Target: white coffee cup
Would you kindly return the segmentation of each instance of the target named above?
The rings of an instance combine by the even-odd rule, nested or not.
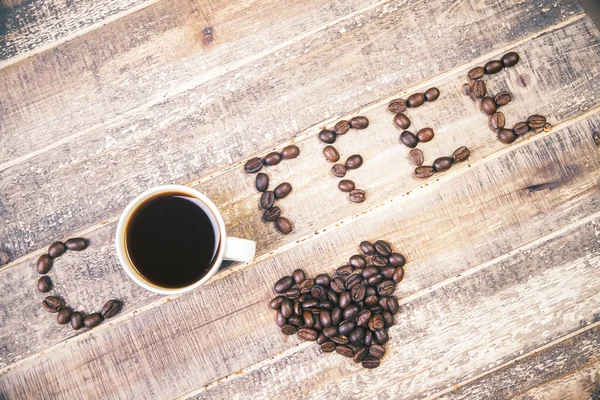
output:
[[[131,201],[122,213],[117,225],[115,241],[118,258],[125,271],[132,280],[142,287],[153,292],[168,295],[184,293],[200,286],[211,278],[219,268],[224,260],[249,262],[254,258],[256,245],[254,241],[231,237],[227,237],[225,225],[222,216],[216,207],[206,196],[194,189],[179,185],[166,185],[153,188],[144,192]],[[132,216],[136,213],[139,206],[144,204],[149,200],[158,196],[173,193],[180,193],[195,200],[196,204],[201,208],[211,221],[215,236],[215,251],[209,271],[199,280],[185,287],[171,288],[162,287],[148,280],[136,269],[127,252],[127,229]]]

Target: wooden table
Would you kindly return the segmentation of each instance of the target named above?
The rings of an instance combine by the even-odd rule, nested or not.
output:
[[[575,0],[304,1],[132,0],[29,1],[1,0],[0,19],[0,247],[9,253],[12,261],[0,269],[0,399],[166,398],[223,399],[383,399],[587,399],[600,382],[600,156],[594,137],[600,130],[600,32]],[[407,256],[406,277],[396,291],[402,303],[381,368],[366,370],[339,355],[321,354],[317,345],[281,335],[267,306],[275,280],[301,266],[311,275],[333,271],[355,253],[360,240],[386,239]],[[183,183],[206,193],[222,210],[230,235],[256,240],[258,257],[250,264],[227,264],[206,286],[185,295],[165,297],[147,292],[128,279],[117,260],[112,240],[118,215],[132,198],[150,186]],[[467,71],[509,51],[519,52],[522,61],[488,81],[491,92],[507,89],[515,99],[503,109],[511,125],[535,112],[547,116],[553,130],[524,136],[511,145],[499,143],[474,100],[462,92]],[[124,301],[122,313],[92,330],[72,331],[41,309],[34,263],[51,242],[80,235],[92,240],[88,251],[64,255],[50,273],[57,293],[76,309],[96,311],[111,297]],[[465,144],[472,151],[469,160],[429,179],[416,180],[387,107],[388,100],[435,86],[443,93],[437,101],[409,112],[415,127],[431,126],[436,138],[423,146],[427,163]],[[295,189],[279,204],[295,228],[287,237],[261,221],[253,178],[242,171],[246,160],[292,143],[301,147],[301,157],[268,169],[274,183],[289,181]],[[335,143],[343,157],[360,152],[366,163],[348,175],[368,194],[365,203],[353,204],[338,188],[317,136],[321,128],[355,115],[368,116],[369,129],[348,134]],[[553,190],[529,191],[528,186],[559,181]]]

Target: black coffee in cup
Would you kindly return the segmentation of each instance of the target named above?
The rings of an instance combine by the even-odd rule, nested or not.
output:
[[[188,286],[202,279],[210,270],[219,244],[212,218],[203,210],[200,200],[183,193],[169,192],[148,199],[139,205],[127,222],[125,248],[132,265],[142,277],[154,285],[165,288],[180,288]]]

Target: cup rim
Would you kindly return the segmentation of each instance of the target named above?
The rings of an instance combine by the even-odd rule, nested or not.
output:
[[[226,228],[222,217],[216,206],[204,194],[190,187],[181,185],[162,185],[147,190],[135,197],[125,208],[121,214],[117,226],[115,234],[115,244],[118,258],[122,267],[130,278],[140,286],[147,290],[164,295],[170,295],[184,293],[192,290],[200,286],[210,279],[216,272],[219,268],[223,260],[224,256],[226,240]],[[186,194],[199,200],[212,212],[213,216],[217,222],[219,230],[219,240],[218,249],[213,260],[213,264],[211,268],[204,277],[190,285],[179,288],[166,288],[155,285],[143,278],[132,264],[126,254],[125,243],[125,231],[128,219],[139,204],[151,197],[164,192],[180,192]]]

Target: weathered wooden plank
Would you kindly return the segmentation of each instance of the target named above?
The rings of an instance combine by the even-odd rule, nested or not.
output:
[[[389,240],[405,253],[410,261],[406,281],[398,290],[400,297],[413,296],[399,325],[401,332],[393,333],[396,338],[407,338],[408,352],[418,359],[427,353],[434,360],[452,343],[428,342],[432,334],[458,341],[466,328],[468,340],[484,340],[492,333],[515,329],[522,337],[507,337],[501,351],[520,351],[519,345],[528,342],[542,330],[546,330],[548,339],[565,333],[597,307],[598,282],[589,279],[590,265],[567,256],[598,257],[598,252],[584,251],[589,246],[586,240],[569,240],[577,249],[560,253],[542,252],[528,263],[526,253],[517,253],[522,257],[462,285],[442,285],[430,295],[427,288],[516,249],[570,223],[584,219],[597,212],[600,162],[588,131],[600,127],[600,114],[525,145],[488,162],[464,169],[403,199],[401,194],[358,218],[352,218],[251,266],[222,272],[203,288],[133,316],[109,329],[83,334],[57,348],[6,369],[0,377],[0,390],[10,394],[22,389],[32,395],[48,389],[54,397],[77,396],[169,397],[186,392],[274,355],[296,344],[295,338],[283,343],[266,305],[272,283],[280,276],[301,265],[312,275],[320,271],[331,271],[353,253],[359,240],[379,237]],[[54,322],[42,313],[24,314],[18,309],[9,310],[1,332],[11,331],[12,336],[0,338],[6,347],[23,354],[23,342],[32,349],[53,344],[51,336],[44,334]],[[514,307],[527,307],[530,301],[513,302],[504,309],[492,302],[476,302],[477,285],[488,285],[489,290],[480,293],[500,301],[509,298],[542,299],[521,317],[535,320],[537,308],[554,310],[552,320],[565,322],[518,329],[510,319],[515,317]],[[563,172],[567,174],[567,183],[557,190],[531,193],[523,188],[531,176],[555,177]],[[18,323],[20,315],[28,315],[28,327],[46,339],[42,343],[32,340],[28,330],[15,337],[11,326]],[[89,291],[107,291],[113,279],[128,280],[121,274],[101,277],[88,287]],[[102,258],[93,262],[100,274],[117,261],[108,249]],[[25,293],[24,285],[34,284],[25,277],[12,276],[13,293]],[[473,308],[471,323],[462,326],[452,319],[468,314]],[[78,374],[56,378],[58,371],[71,370],[76,365]],[[2,298],[1,304],[31,303],[30,299],[11,298],[9,303]],[[1,272],[25,271],[24,266],[14,265]],[[473,358],[488,363],[496,354]],[[542,256],[559,257],[563,264]],[[577,299],[575,303],[563,300],[561,296]],[[502,309],[507,313],[506,318],[498,318]],[[137,308],[138,304],[128,304],[129,310]],[[423,337],[425,343],[413,343]],[[431,302],[438,295],[439,302]]]
[[[236,117],[215,121],[211,113],[181,120],[171,107],[154,109],[149,115],[109,130],[110,139],[100,137],[63,145],[54,153],[43,154],[0,174],[0,186],[12,189],[0,194],[6,223],[0,227],[0,239],[15,258],[94,222],[112,217],[136,194],[150,186],[172,182],[188,182],[204,173],[207,180],[212,170],[223,168],[239,158],[271,146],[280,135],[270,130],[280,110],[261,106],[238,92],[227,106],[257,110],[253,115],[243,113],[248,132],[271,132],[244,139],[239,134]],[[597,104],[600,98],[599,87],[593,83],[600,73],[600,36],[588,19],[583,19],[516,47],[523,57],[521,64],[494,80],[492,88],[507,87],[515,94],[514,104],[507,107],[508,112],[526,119],[524,112],[543,112],[554,123],[568,119]],[[280,203],[296,225],[296,234],[283,238],[260,221],[252,178],[244,175],[239,167],[198,186],[208,193],[222,209],[232,234],[258,239],[260,251],[266,251],[304,235],[324,222],[328,224],[343,218],[347,210],[330,202],[329,193],[348,207],[345,196],[335,188],[336,182],[321,154],[321,144],[312,136],[298,140],[303,153],[299,159],[271,169],[274,179],[288,179],[295,188],[294,194]],[[409,178],[412,169],[404,159],[408,151],[397,143],[398,132],[391,124],[391,116],[383,105],[366,113],[373,123],[368,130],[341,138],[338,147],[344,156],[357,152],[365,156],[365,166],[348,175],[369,192],[369,199],[361,205],[353,205],[352,211],[366,210],[388,196],[408,192],[421,184]],[[487,129],[487,121],[470,99],[458,93],[468,66],[431,84],[439,85],[444,95],[437,102],[410,112],[416,124],[429,124],[439,133],[435,140],[423,146],[429,161],[438,156],[449,154],[460,145],[472,147],[473,161],[504,148]],[[306,67],[298,61],[273,72],[273,76],[293,76]],[[531,85],[523,89],[514,83],[519,73],[527,73],[531,78]],[[195,109],[187,100],[179,99],[177,110]],[[377,171],[383,166],[391,166],[395,172],[381,175]],[[319,83],[327,86],[344,84],[347,79]],[[300,113],[308,112],[300,107]]]
[[[453,392],[434,398],[451,399],[503,399],[514,398],[531,400],[535,399],[554,400],[564,400],[589,399],[591,389],[596,387],[600,370],[600,329],[595,321],[592,325],[581,329],[579,334],[564,339],[560,338],[556,343],[533,352],[519,357],[503,368],[486,375],[463,386],[455,382]],[[597,321],[599,317],[595,316],[593,320]]]

